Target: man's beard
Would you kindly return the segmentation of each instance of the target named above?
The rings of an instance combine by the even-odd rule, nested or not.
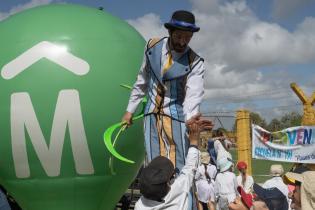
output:
[[[171,43],[172,49],[179,53],[183,53],[187,47],[187,44],[182,46],[183,45],[181,45],[177,43],[173,43],[175,42],[171,40]]]

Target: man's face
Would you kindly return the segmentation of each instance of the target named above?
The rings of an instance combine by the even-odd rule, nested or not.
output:
[[[291,203],[290,207],[295,210],[300,210],[301,208],[301,197],[300,186],[298,185],[296,185],[292,195],[289,197],[292,199],[292,203]]]
[[[179,53],[180,53],[184,52],[190,41],[193,35],[193,32],[187,31],[177,30],[175,30],[170,33],[171,45],[173,49],[174,50]]]

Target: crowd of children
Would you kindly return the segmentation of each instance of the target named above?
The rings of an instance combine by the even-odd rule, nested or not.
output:
[[[289,177],[293,175],[289,173],[294,173],[300,175],[308,171],[313,174],[315,179],[315,172],[301,164],[291,170],[292,172],[285,174],[282,165],[279,164],[271,165],[269,174],[271,178],[260,184],[255,184],[253,177],[247,174],[247,165],[245,161],[240,161],[236,164],[232,159],[230,154],[225,146],[223,139],[216,139],[209,145],[214,145],[214,150],[211,150],[212,154],[211,157],[217,159],[212,161],[208,152],[201,152],[201,163],[196,172],[195,181],[196,179],[197,198],[199,201],[199,210],[244,210],[249,209],[260,210],[288,210],[292,209],[299,210],[308,210],[306,207],[302,208],[301,200],[300,187],[295,178],[289,179]],[[312,197],[304,202],[312,204],[304,204],[312,207],[308,209],[315,209],[314,201],[315,195],[314,187],[308,187],[311,188],[308,195]],[[238,175],[235,174],[234,169],[236,167],[238,171]]]

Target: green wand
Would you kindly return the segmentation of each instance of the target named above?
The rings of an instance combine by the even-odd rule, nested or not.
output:
[[[123,131],[125,131],[127,126],[125,122],[120,122],[113,125],[106,129],[103,136],[105,145],[108,150],[111,154],[110,160],[109,161],[109,165],[111,169],[112,174],[114,174],[113,167],[113,158],[111,157],[115,157],[120,160],[127,163],[134,164],[135,162],[124,157],[118,153],[115,149],[115,145],[120,135]],[[140,113],[131,119],[134,121],[138,120],[144,117],[144,111],[147,100],[145,97],[142,101],[142,109]],[[121,84],[120,86],[128,89],[130,90],[133,88],[130,86]],[[112,137],[117,129],[119,129],[114,139],[114,141],[112,141]]]

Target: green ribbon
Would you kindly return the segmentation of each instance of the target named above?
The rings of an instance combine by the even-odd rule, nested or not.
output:
[[[127,124],[124,122],[120,122],[113,125],[106,129],[103,136],[105,145],[111,155],[109,162],[109,165],[111,169],[111,173],[115,175],[115,173],[113,169],[113,158],[111,157],[114,157],[122,161],[127,163],[134,164],[135,162],[124,157],[118,153],[115,149],[115,145],[117,141],[119,138],[120,134],[126,130]],[[133,116],[132,121],[135,121],[140,119],[144,117],[144,111],[147,100],[145,97],[142,101],[142,109],[140,113],[134,117]],[[130,90],[132,89],[132,87],[124,84],[119,85]],[[112,137],[114,133],[117,129],[119,129],[114,139],[114,141],[112,141]]]

